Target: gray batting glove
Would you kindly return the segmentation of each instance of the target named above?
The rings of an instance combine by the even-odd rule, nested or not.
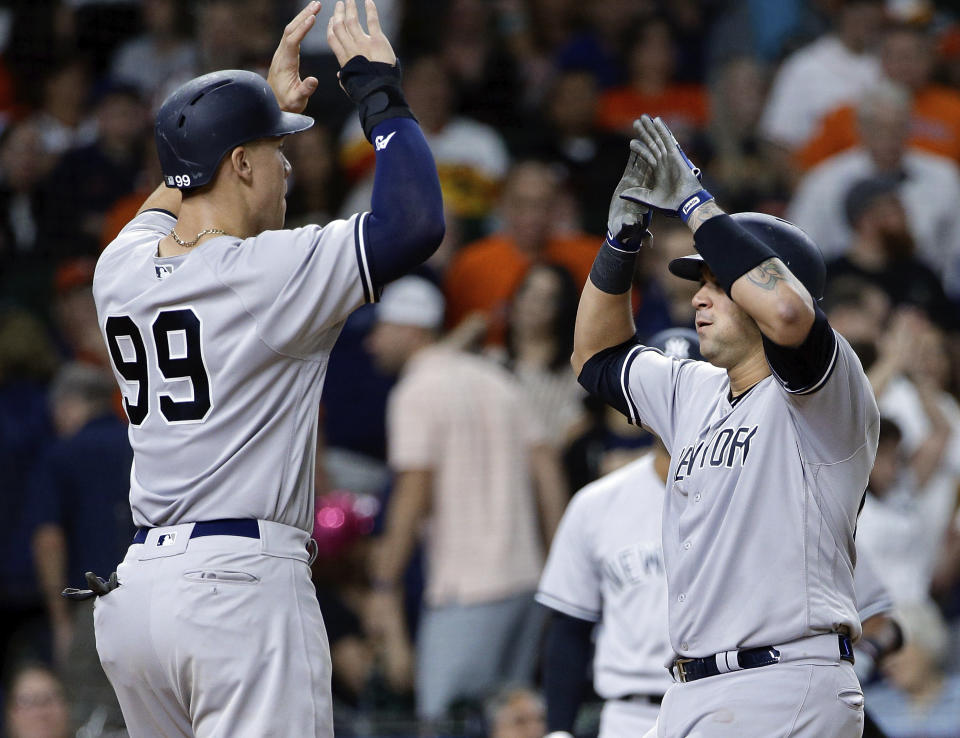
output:
[[[86,572],[85,577],[89,589],[66,588],[61,592],[61,596],[68,599],[77,600],[81,601],[95,597],[104,596],[108,594],[119,586],[118,580],[116,571],[112,573],[106,581],[91,572]]]
[[[638,137],[630,141],[631,150],[643,159],[651,169],[652,175],[647,187],[636,186],[622,192],[620,197],[681,217],[685,222],[695,208],[712,199],[711,195],[701,188],[698,171],[684,154],[670,131],[660,118],[652,119],[646,114],[633,124]]]
[[[612,197],[608,213],[607,235],[614,245],[624,246],[632,250],[639,249],[645,236],[649,234],[648,230],[652,214],[650,208],[634,200],[622,197],[623,193],[641,187],[649,177],[650,167],[637,153],[631,152],[623,175]]]

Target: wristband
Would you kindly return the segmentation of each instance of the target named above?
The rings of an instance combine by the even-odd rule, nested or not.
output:
[[[677,210],[677,214],[686,225],[690,217],[695,210],[702,205],[715,199],[708,191],[702,189],[685,199]]]
[[[389,118],[400,117],[416,119],[406,101],[401,86],[401,72],[399,59],[394,65],[378,62],[373,62],[362,56],[353,56],[341,69],[339,76],[342,87],[354,103],[358,105],[360,121],[366,138],[371,141],[372,130],[379,123]]]
[[[608,294],[620,295],[629,291],[632,285],[635,265],[639,247],[635,250],[622,244],[608,232],[607,237],[596,256],[590,273],[590,281],[600,290]]]

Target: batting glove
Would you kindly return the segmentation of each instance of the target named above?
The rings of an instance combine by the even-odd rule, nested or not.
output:
[[[116,572],[112,573],[106,581],[92,572],[86,572],[85,576],[89,589],[67,588],[62,591],[61,596],[65,598],[80,601],[108,594],[119,586]]]
[[[608,213],[607,239],[613,246],[626,251],[635,251],[639,249],[645,236],[649,235],[648,228],[650,224],[652,213],[651,209],[638,201],[623,197],[623,193],[640,187],[648,177],[650,169],[646,162],[636,153],[631,152],[623,175],[612,197]]]
[[[676,215],[686,222],[695,209],[713,199],[712,195],[701,187],[700,171],[686,156],[668,128],[660,118],[652,119],[646,114],[633,124],[638,137],[630,142],[630,148],[648,164],[652,172],[651,181],[647,187],[637,186],[621,192],[620,197],[663,211],[670,215]]]

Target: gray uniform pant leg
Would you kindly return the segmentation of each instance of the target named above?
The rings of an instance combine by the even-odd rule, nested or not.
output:
[[[421,719],[430,720],[441,718],[458,698],[482,698],[505,682],[529,682],[533,675],[544,615],[534,601],[532,592],[527,592],[498,601],[487,603],[426,608],[422,614],[417,639],[417,665],[416,682],[417,714]]]
[[[192,540],[188,550],[170,556],[138,561],[137,550],[145,547],[133,545],[117,573],[122,586],[97,601],[94,616],[98,650],[104,670],[116,691],[131,738],[288,738],[294,736],[332,738],[331,664],[324,626],[305,559],[261,553],[259,540],[239,537],[214,536]]]
[[[616,700],[606,700],[601,712],[598,738],[622,738],[629,736],[640,738],[645,735],[655,726],[659,710],[659,705],[651,703],[638,703]]]
[[[842,661],[838,663],[815,663],[790,662],[714,676],[684,684],[676,684],[667,691],[658,719],[657,734],[658,738],[815,738],[861,738],[863,729],[863,694],[851,664]]]

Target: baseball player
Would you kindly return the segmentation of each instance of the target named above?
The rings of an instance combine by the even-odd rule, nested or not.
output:
[[[99,258],[93,287],[101,326],[124,398],[134,455],[130,496],[133,519],[139,529],[115,577],[107,584],[94,579],[96,640],[102,664],[117,693],[132,738],[164,736],[333,736],[329,653],[319,608],[310,579],[307,544],[311,530],[318,405],[329,354],[346,317],[358,306],[376,300],[382,285],[419,264],[434,251],[443,235],[442,203],[435,167],[419,127],[403,97],[395,54],[380,28],[373,1],[365,0],[369,34],[361,28],[353,0],[337,3],[326,34],[341,67],[339,82],[358,107],[364,130],[376,149],[377,167],[371,212],[321,225],[283,231],[285,181],[291,169],[283,153],[284,137],[310,127],[312,119],[301,114],[318,80],[299,76],[299,43],[314,24],[321,3],[311,1],[286,28],[266,81],[251,72],[232,70],[205,75],[187,83],[166,99],[156,118],[156,140],[165,182]]]
[[[544,686],[547,699],[548,729],[558,737],[572,733],[588,670],[588,660],[592,650],[594,689],[605,701],[600,720],[600,738],[643,735],[655,724],[663,694],[673,681],[662,665],[671,654],[667,634],[667,590],[661,550],[661,515],[670,459],[662,443],[656,441],[654,451],[584,488],[572,499],[554,539],[536,598],[555,612],[548,630],[544,659]],[[855,572],[858,615],[871,637],[859,641],[867,650],[857,649],[857,671],[868,676],[874,663],[899,645],[899,629],[888,617],[893,602],[866,559],[860,555]],[[646,343],[674,359],[701,360],[696,331],[679,328],[659,332]]]
[[[854,596],[854,527],[876,450],[879,416],[871,388],[849,343],[833,331],[816,302],[822,296],[825,268],[817,246],[791,223],[760,214],[726,215],[714,202],[663,122],[643,116],[637,123],[628,166],[610,204],[609,231],[581,297],[572,362],[582,385],[660,437],[671,456],[662,521],[662,545],[668,592],[669,667],[676,683],[665,695],[653,736],[860,736],[863,726],[863,695],[852,665],[852,645],[862,635]],[[701,282],[693,300],[701,353],[710,363],[672,359],[635,341],[628,293],[636,257],[652,208],[678,215],[693,232],[698,254],[671,261],[673,274]]]

